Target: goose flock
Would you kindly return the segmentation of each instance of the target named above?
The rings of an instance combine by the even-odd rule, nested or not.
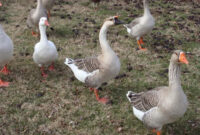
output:
[[[136,38],[139,49],[144,51],[147,49],[142,47],[143,43],[143,38],[146,34],[150,33],[154,27],[155,23],[155,19],[151,14],[147,0],[143,0],[144,12],[143,16],[135,19],[130,24],[124,24],[124,22],[120,21],[118,16],[113,16],[105,19],[99,33],[99,40],[101,48],[101,54],[96,57],[91,57],[79,59],[66,58],[64,64],[68,66],[72,71],[75,77],[81,82],[86,84],[94,93],[97,100],[101,103],[106,104],[110,101],[108,98],[100,97],[98,93],[99,87],[104,83],[116,77],[120,71],[120,59],[110,46],[107,37],[107,32],[110,27],[116,27],[114,26],[123,24],[130,36]],[[133,109],[134,115],[150,129],[152,129],[158,135],[160,135],[163,125],[174,122],[184,115],[188,106],[188,100],[182,89],[180,78],[181,74],[181,65],[189,63],[186,57],[186,53],[181,50],[175,50],[171,57],[169,67],[169,86],[161,86],[145,92],[137,93],[129,90],[126,95]],[[56,46],[53,42],[48,40],[46,33],[46,28],[50,25],[48,20],[51,15],[50,12],[54,4],[55,0],[37,0],[37,8],[31,10],[27,18],[27,25],[32,31],[32,36],[40,36],[39,42],[35,44],[33,55],[33,60],[40,68],[42,77],[46,78],[47,74],[44,72],[44,68],[48,67],[49,71],[54,70],[54,63],[58,57]],[[13,56],[13,43],[0,24],[0,66],[4,68],[0,71],[5,75],[9,73],[7,65]],[[0,87],[8,87],[10,83],[0,79]],[[99,2],[98,0],[93,2]],[[1,1],[0,6],[2,6]]]

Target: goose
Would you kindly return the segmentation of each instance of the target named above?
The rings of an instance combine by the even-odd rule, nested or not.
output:
[[[0,42],[1,40],[0,45],[0,65],[1,67],[4,66],[2,70],[1,69],[1,73],[5,74],[6,76],[9,72],[9,71],[7,67],[7,63],[12,59],[13,55],[13,43],[9,36],[5,33],[1,25],[0,26]],[[2,81],[0,78],[0,87],[7,87],[9,86],[9,82]]]
[[[144,12],[143,16],[141,17],[139,17],[135,19],[129,24],[125,24],[124,27],[127,28],[127,32],[133,37],[136,37],[137,41],[138,46],[139,44],[139,49],[142,50],[146,50],[146,48],[142,48],[142,46],[140,45],[144,44],[143,40],[143,36],[151,32],[154,27],[155,23],[154,17],[151,14],[149,9],[149,5],[147,0],[143,0]]]
[[[42,75],[45,79],[47,76],[47,75],[44,71],[44,66],[49,66],[49,70],[54,70],[54,62],[58,57],[57,49],[56,48],[55,44],[47,39],[46,30],[46,26],[50,26],[49,25],[48,21],[46,17],[42,17],[39,22],[40,37],[40,41],[36,44],[35,45],[34,49],[33,58],[34,62],[39,65],[40,68],[42,73]]]
[[[38,27],[39,21],[41,17],[47,17],[47,14],[45,9],[42,3],[42,0],[37,0],[37,5],[36,9],[33,9],[31,10],[29,15],[27,19],[27,26],[32,29],[32,35],[37,37],[39,35],[33,30],[38,29]]]
[[[77,79],[85,84],[90,87],[90,90],[93,90],[96,96],[97,101],[104,104],[108,103],[109,100],[106,98],[100,98],[98,93],[98,89],[101,85],[101,84],[110,80],[117,76],[120,70],[120,61],[118,57],[115,52],[114,52],[110,46],[106,36],[107,36],[107,32],[109,27],[115,25],[122,24],[122,23],[119,19],[118,21],[118,16],[114,16],[106,19],[100,31],[99,36],[100,45],[102,50],[102,54],[97,57],[93,57],[82,59],[78,59],[74,60],[70,58],[66,58],[65,63],[72,71]]]
[[[145,124],[148,128],[153,129],[153,131],[157,133],[157,135],[161,135],[161,130],[163,126],[163,125],[174,122],[179,118],[183,116],[187,109],[188,105],[188,103],[186,95],[185,95],[181,86],[180,76],[181,72],[180,68],[181,64],[188,64],[188,61],[184,52],[180,50],[176,50],[172,55],[170,60],[169,71],[168,76],[169,74],[169,86],[166,86],[158,87],[149,91],[145,92],[135,93],[131,91],[128,91],[127,95],[126,95],[132,106],[134,115]]]
[[[50,19],[50,11],[52,8],[54,4],[55,0],[42,0],[43,5],[44,7],[48,12],[48,16]]]

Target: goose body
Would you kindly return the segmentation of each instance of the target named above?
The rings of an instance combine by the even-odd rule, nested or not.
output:
[[[36,9],[32,9],[30,12],[30,13],[27,19],[27,26],[30,28],[32,28],[32,31],[36,29],[37,27],[38,29],[38,25],[41,17],[47,17],[46,9],[44,7],[42,3],[42,0],[37,0],[37,5]],[[33,32],[32,33],[34,36]]]
[[[0,42],[1,40],[0,47],[0,66],[4,66],[6,64],[12,59],[13,55],[13,43],[9,36],[5,33],[1,25],[0,26]]]
[[[156,135],[160,135],[160,132],[163,126],[163,125],[174,122],[175,121],[182,117],[186,111],[188,106],[188,103],[187,98],[182,89],[180,79],[180,63],[184,63],[187,64],[188,62],[183,51],[178,50],[176,51],[175,51],[171,58],[170,62],[169,71],[169,86],[164,86],[153,89],[147,92],[135,93],[131,91],[128,92],[127,95],[128,100],[131,102],[133,109],[134,115],[140,120],[148,127],[152,129],[156,129],[158,131]]]
[[[148,4],[147,0],[143,0],[144,9],[144,13],[142,17],[139,17],[135,19],[129,24],[126,24],[123,26],[127,28],[127,31],[131,36],[136,38],[138,42],[139,48],[142,49],[141,44],[143,44],[142,37],[143,39],[143,36],[151,32],[155,25],[155,20],[153,16],[151,15]]]
[[[1,40],[0,45],[0,67],[1,67],[5,66],[4,67],[1,71],[2,73],[6,74],[10,73],[9,72],[7,68],[7,65],[10,60],[12,59],[13,55],[13,43],[9,36],[5,33],[1,25],[0,26],[0,42]],[[5,87],[9,86],[9,82],[5,82],[0,79],[0,87],[4,87],[5,85]]]
[[[46,17],[42,17],[40,20],[39,26],[40,32],[41,37],[39,42],[36,44],[34,48],[33,59],[36,64],[38,64],[39,67],[48,66],[54,62],[58,57],[57,49],[56,48],[55,44],[51,41],[48,40],[46,34],[46,26],[48,26],[49,25]]]
[[[120,62],[118,57],[112,49],[109,44],[107,40],[107,31],[109,27],[115,24],[118,24],[119,21],[118,21],[117,17],[110,17],[112,18],[108,18],[104,23],[100,31],[99,37],[100,43],[102,50],[102,54],[97,57],[94,57],[82,59],[73,60],[69,58],[66,58],[65,64],[70,67],[74,74],[77,79],[82,82],[87,84],[90,87],[95,88],[96,91],[97,92],[97,90],[101,85],[101,84],[110,80],[117,76],[120,70]],[[97,95],[97,93],[96,93],[97,99],[98,100],[101,102],[101,101]]]
[[[42,0],[42,3],[44,7],[48,12],[48,17],[50,17],[50,11],[52,8],[54,4],[55,0]]]

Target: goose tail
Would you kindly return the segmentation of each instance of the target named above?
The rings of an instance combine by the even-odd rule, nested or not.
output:
[[[70,58],[66,58],[64,64],[68,65],[68,67],[70,63],[71,65],[74,61],[74,60]]]
[[[132,101],[131,97],[132,97],[137,94],[131,91],[128,91],[126,95],[129,101],[131,102]]]

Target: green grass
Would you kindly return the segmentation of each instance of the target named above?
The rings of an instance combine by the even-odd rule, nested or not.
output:
[[[174,123],[164,126],[162,131],[163,135],[197,135],[200,131],[200,72],[200,50],[199,46],[200,32],[198,19],[200,10],[196,5],[191,2],[179,2],[163,0],[151,1],[150,3],[152,13],[156,19],[156,25],[152,33],[144,37],[145,45],[149,50],[145,53],[137,50],[136,40],[127,35],[126,29],[122,26],[118,26],[110,28],[108,34],[108,38],[113,49],[119,56],[121,63],[121,68],[120,75],[126,74],[123,78],[114,79],[102,86],[102,90],[99,95],[108,97],[112,100],[112,104],[107,105],[103,105],[97,102],[93,93],[83,84],[75,79],[70,69],[63,64],[66,57],[77,58],[88,57],[100,54],[98,35],[101,26],[105,18],[110,16],[119,15],[119,19],[125,22],[129,22],[135,18],[128,15],[141,16],[143,12],[142,8],[142,2],[130,2],[129,4],[122,0],[112,0],[108,2],[102,1],[96,11],[95,9],[96,5],[91,4],[89,0],[62,0],[57,1],[52,11],[52,16],[49,23],[54,30],[48,29],[49,40],[53,41],[59,49],[59,58],[55,65],[56,71],[50,73],[46,81],[42,83],[42,78],[38,66],[32,61],[32,56],[34,45],[40,40],[31,36],[30,30],[26,28],[26,18],[31,7],[31,3],[27,3],[22,0],[18,1],[6,1],[0,9],[0,20],[5,30],[14,42],[14,59],[9,63],[9,67],[11,74],[7,76],[1,75],[2,79],[11,82],[10,88],[0,88],[0,134],[49,135],[60,135],[64,134],[71,135],[105,135],[114,135],[118,134],[125,135],[148,135],[153,134],[138,120],[133,115],[132,108],[125,95],[128,90],[137,92],[146,91],[158,86],[168,85],[168,75],[167,70],[172,51],[176,49],[181,49],[192,54],[187,55],[190,65],[182,67],[182,86],[189,100],[189,107],[185,115],[181,119]],[[133,70],[129,70],[131,66]]]

